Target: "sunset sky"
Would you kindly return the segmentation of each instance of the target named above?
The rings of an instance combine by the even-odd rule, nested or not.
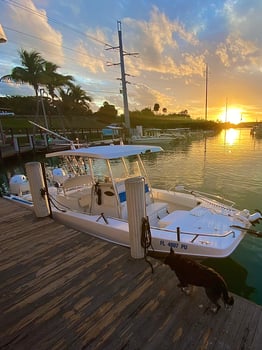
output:
[[[119,43],[117,21],[121,21],[123,46],[126,53],[137,53],[137,55],[125,55],[125,64],[128,83],[127,88],[130,111],[153,107],[158,102],[161,110],[166,107],[168,113],[179,112],[186,109],[193,118],[205,118],[206,63],[208,67],[208,119],[224,121],[226,111],[228,121],[262,121],[262,0],[93,0],[0,0],[0,21],[8,41],[0,45],[0,76],[9,74],[14,66],[21,66],[18,50],[22,48],[28,51],[36,50],[46,59],[60,66],[59,73],[73,75],[76,81],[93,99],[91,108],[94,112],[106,101],[116,106],[121,114],[123,107],[123,99],[121,93],[120,71],[118,50],[108,50],[109,46],[117,47]],[[0,82],[0,95],[34,95],[32,89],[27,86]]]

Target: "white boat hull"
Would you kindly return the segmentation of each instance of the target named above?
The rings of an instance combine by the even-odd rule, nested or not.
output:
[[[158,150],[158,146],[118,146],[104,146],[57,152],[51,155],[68,157],[72,164],[72,157],[81,157],[76,169],[85,170],[87,165],[83,168],[83,158],[87,157],[91,171],[83,174],[66,178],[62,185],[49,186],[48,191],[43,189],[45,185],[40,180],[38,190],[38,181],[33,188],[32,195],[35,201],[35,209],[30,199],[30,194],[21,195],[22,191],[15,189],[19,194],[14,194],[4,197],[6,198],[34,210],[37,216],[42,206],[42,201],[46,203],[53,219],[82,232],[90,234],[104,240],[123,246],[130,247],[129,227],[128,220],[133,224],[140,217],[148,220],[147,235],[151,243],[147,248],[158,253],[169,253],[171,247],[178,253],[201,258],[205,257],[222,258],[229,256],[237,247],[254,221],[261,218],[260,214],[250,215],[248,210],[239,211],[233,207],[233,203],[214,196],[193,191],[182,188],[183,192],[157,189],[151,187],[140,157],[141,152],[145,153]],[[132,178],[137,179],[143,179],[137,202],[134,198],[128,200],[126,184]],[[97,168],[99,175],[105,164],[108,168],[108,172],[102,177],[95,177],[92,168],[92,159],[105,162]],[[142,202],[141,215],[131,209],[139,207]],[[34,180],[37,175],[33,170],[31,174]],[[125,159],[131,156],[130,166]],[[116,170],[122,176],[113,176]],[[138,155],[138,162],[133,158]],[[141,221],[141,237],[143,230]]]
[[[152,246],[148,249],[160,253],[169,253],[171,246],[178,253],[198,257],[208,257],[223,258],[229,256],[236,248],[244,237],[244,233],[240,230],[236,230],[226,237],[222,238],[221,237],[204,239],[200,234],[199,238],[193,242],[189,242],[191,237],[187,235],[180,234],[180,242],[177,238],[177,232],[174,230],[160,229],[151,227],[151,232]],[[52,214],[54,219],[65,225],[73,228],[77,230],[91,235],[115,244],[130,247],[129,232],[129,227],[127,222],[119,219],[111,218],[107,218],[108,224],[98,215],[90,215],[68,211],[63,213],[54,209]],[[223,239],[225,243],[221,243]]]

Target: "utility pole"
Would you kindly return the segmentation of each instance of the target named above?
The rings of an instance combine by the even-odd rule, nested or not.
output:
[[[205,120],[207,120],[207,116],[208,104],[208,66],[206,63],[205,79],[206,77],[205,86]]]
[[[124,111],[125,125],[129,134],[130,128],[130,123],[129,112],[128,103],[127,90],[126,83],[127,85],[126,78],[125,68],[124,59],[124,54],[123,50],[122,39],[121,22],[119,20],[117,23],[118,28],[119,48],[120,57],[121,77],[122,85],[123,101]]]
[[[127,85],[128,81],[126,79],[127,74],[125,73],[125,69],[124,56],[127,55],[138,55],[138,53],[128,53],[123,50],[122,35],[121,25],[121,21],[117,21],[118,36],[119,40],[119,45],[118,47],[114,47],[110,45],[106,45],[110,47],[106,50],[113,49],[118,49],[119,51],[120,59],[120,63],[108,63],[108,66],[115,65],[120,65],[121,71],[121,78],[118,80],[121,80],[123,100],[124,114],[125,126],[127,130],[128,135],[126,136],[129,137],[130,135],[130,124],[129,109],[128,104]]]
[[[225,121],[227,124],[227,120],[228,106],[228,98],[226,97],[225,113]]]

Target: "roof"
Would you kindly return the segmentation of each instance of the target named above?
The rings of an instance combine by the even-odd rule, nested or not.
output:
[[[98,146],[68,150],[54,152],[46,154],[46,157],[69,156],[78,156],[91,158],[108,159],[115,159],[134,155],[154,152],[158,152],[163,150],[161,147],[152,145],[110,145],[108,146]]]

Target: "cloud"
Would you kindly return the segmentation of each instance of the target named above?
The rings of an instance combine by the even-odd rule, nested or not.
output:
[[[16,95],[17,96],[22,95],[29,96],[31,95],[35,95],[35,93],[32,87],[27,84],[21,84],[10,82],[0,82],[0,96],[12,96]]]
[[[105,72],[105,63],[104,56],[100,53],[95,54],[94,52],[90,52],[85,46],[85,43],[81,40],[76,48],[75,48],[77,52],[76,59],[79,66],[89,70],[89,72],[94,73],[98,73]]]
[[[261,25],[261,18],[262,4],[260,0],[254,0],[251,2],[227,0],[225,2],[223,11],[228,23],[228,34],[224,41],[219,43],[217,46],[216,53],[225,67],[232,67],[239,71],[243,71],[244,72],[248,70],[254,71],[258,69],[259,70],[260,63],[262,59],[262,38],[261,31],[258,29]]]
[[[161,109],[166,108],[168,113],[174,112],[180,110],[180,106],[172,90],[167,88],[162,91],[158,89],[154,89],[151,85],[141,83],[139,84],[134,84],[130,90],[128,90],[129,102],[130,106],[132,106],[131,110],[140,110],[143,108],[149,108],[153,109],[154,103],[159,103]]]
[[[21,48],[28,50],[34,50],[36,46],[39,49],[37,49],[44,58],[57,64],[62,65],[64,61],[64,58],[62,46],[62,34],[54,29],[48,22],[46,11],[42,9],[37,9],[32,0],[24,0],[22,6],[13,6],[11,3],[8,7],[8,16],[10,20],[9,26],[14,30],[13,33],[17,32],[16,36],[20,37]],[[21,41],[21,37],[25,39]],[[28,10],[23,10],[23,7]]]
[[[211,105],[216,106],[224,105],[225,96],[235,102],[256,104],[260,107],[260,92],[262,65],[262,37],[261,24],[262,0],[226,0],[206,1],[203,7],[203,0],[188,1],[182,0],[170,1],[156,0],[152,1],[110,0],[89,2],[82,0],[72,3],[61,0],[26,0],[22,1],[5,2],[1,5],[0,20],[8,37],[8,43],[1,46],[1,60],[0,71],[1,75],[9,74],[12,68],[20,64],[17,49],[21,47],[27,50],[35,49],[45,58],[61,66],[62,73],[73,75],[76,80],[89,94],[93,94],[94,105],[100,106],[106,100],[122,109],[121,81],[116,80],[121,77],[120,66],[107,66],[107,62],[114,64],[119,63],[119,50],[105,50],[105,43],[118,47],[117,20],[121,20],[123,45],[126,53],[138,53],[137,57],[125,54],[125,69],[127,74],[129,104],[130,110],[152,107],[156,103],[167,108],[169,112],[187,109],[194,114],[203,115],[205,80],[204,71],[207,62],[209,66],[209,95],[210,111],[214,110]],[[2,94],[4,84],[0,84]]]
[[[195,49],[198,41],[194,33],[188,32],[180,22],[170,20],[165,14],[160,12],[158,8],[154,6],[150,14],[150,17],[148,21],[137,20],[129,18],[125,18],[123,22],[128,28],[124,34],[127,45],[131,51],[139,52],[139,56],[141,59],[138,67],[140,70],[155,71],[165,73],[168,71],[172,74],[181,74],[189,72],[191,70],[185,70],[184,67],[187,63],[184,59],[183,52],[189,51]],[[178,66],[183,65],[182,69]]]
[[[220,59],[223,64],[227,67],[233,66],[236,67],[245,66],[249,66],[252,62],[256,61],[257,54],[261,59],[261,50],[257,48],[253,42],[243,40],[238,34],[234,33],[229,35],[224,43],[220,43],[217,48],[216,53]]]

